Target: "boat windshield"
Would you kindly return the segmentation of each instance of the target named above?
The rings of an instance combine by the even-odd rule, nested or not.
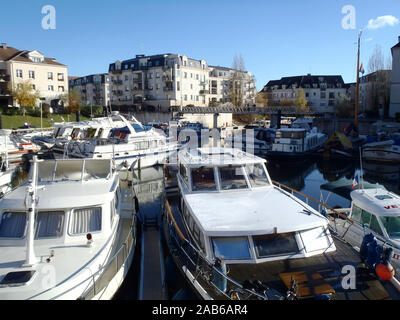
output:
[[[234,260],[241,259],[250,259],[251,257],[249,247],[249,242],[247,237],[213,237],[212,240],[214,255],[216,257],[224,259],[230,259]]]
[[[247,188],[247,184],[245,178],[244,171],[243,173],[243,168],[239,166],[230,166],[226,167],[220,167],[219,169],[221,184],[221,190],[242,189]]]
[[[379,218],[381,219],[381,221],[385,228],[390,238],[400,238],[400,216],[383,216]]]
[[[214,176],[214,168],[210,167],[202,167],[198,168],[194,168],[191,170],[192,182],[192,190],[195,191],[212,190],[216,190],[216,186]]]
[[[245,169],[250,181],[252,187],[261,187],[270,185],[270,183],[266,174],[263,164],[259,163],[261,164],[256,164],[246,165]]]

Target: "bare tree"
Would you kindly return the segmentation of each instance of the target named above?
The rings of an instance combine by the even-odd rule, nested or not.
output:
[[[232,69],[230,77],[230,97],[231,101],[234,106],[241,106],[243,102],[243,89],[244,83],[243,74],[245,70],[245,66],[243,58],[241,54],[239,56],[235,55],[233,60]]]
[[[391,67],[391,57],[389,56],[385,64],[385,57],[380,46],[377,44],[369,60],[368,65],[368,75],[366,76],[368,85],[368,93],[367,100],[371,110],[377,114],[381,108],[386,115],[387,113],[390,100],[390,89]]]

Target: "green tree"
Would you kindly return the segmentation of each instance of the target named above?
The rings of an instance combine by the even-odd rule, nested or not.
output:
[[[27,107],[35,107],[40,96],[39,92],[33,88],[32,84],[30,80],[26,80],[16,84],[10,88],[10,91],[13,97],[23,110],[23,116],[25,116],[26,108]]]

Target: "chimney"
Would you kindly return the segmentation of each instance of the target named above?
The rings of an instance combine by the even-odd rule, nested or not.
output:
[[[2,43],[2,47],[3,49],[7,49],[7,44],[6,43]]]

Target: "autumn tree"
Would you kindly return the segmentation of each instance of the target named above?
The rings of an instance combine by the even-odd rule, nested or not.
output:
[[[300,108],[301,111],[308,112],[310,111],[310,108],[308,107],[308,103],[306,99],[304,91],[302,87],[299,87],[297,94],[297,97],[294,102],[294,105]]]
[[[62,97],[62,101],[67,105],[66,109],[68,113],[74,113],[80,110],[80,109],[82,102],[82,97],[80,92],[76,89],[71,89],[69,92]]]
[[[261,91],[257,93],[257,98],[256,100],[257,104],[261,105],[262,106],[268,106],[269,102],[268,96],[266,92],[263,92]]]
[[[12,95],[16,102],[19,104],[23,111],[23,116],[25,116],[26,111],[26,107],[35,107],[40,96],[39,92],[37,90],[33,89],[33,85],[32,84],[29,80],[25,80],[18,83],[9,88]]]

